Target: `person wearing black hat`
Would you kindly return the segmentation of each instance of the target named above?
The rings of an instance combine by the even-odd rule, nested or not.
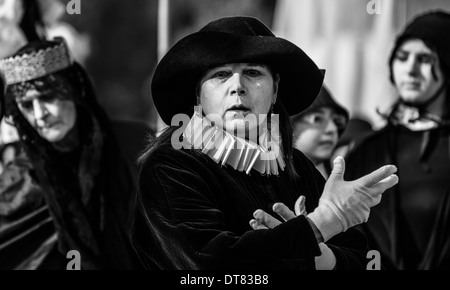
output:
[[[327,183],[309,160],[292,146],[292,127],[289,117],[307,108],[314,100],[322,86],[323,73],[302,50],[287,40],[276,37],[265,25],[255,18],[238,16],[222,18],[211,22],[197,32],[187,36],[175,44],[162,59],[156,68],[152,81],[153,100],[162,119],[171,126],[152,142],[141,158],[141,169],[138,182],[138,196],[132,235],[133,244],[143,264],[150,269],[221,269],[226,270],[288,269],[292,270],[365,268],[367,250],[364,237],[351,227],[366,220],[370,207],[380,202],[382,191],[396,184],[395,167],[388,165],[355,181],[343,182],[344,163],[342,159],[336,160],[333,174]],[[274,224],[265,224],[264,213],[272,214],[272,204],[283,203],[292,210],[299,196],[305,196],[308,215],[299,215],[268,229],[253,230],[250,224],[270,227]]]
[[[389,114],[383,114],[388,124],[382,129],[366,137],[348,154],[346,178],[351,178],[372,170],[381,164],[388,162],[396,165],[399,170],[399,185],[389,190],[379,205],[372,210],[369,220],[362,227],[367,234],[372,248],[380,251],[386,268],[401,269],[450,269],[450,184],[449,180],[450,172],[449,140],[450,136],[450,92],[449,88],[450,72],[450,41],[448,35],[450,27],[450,14],[442,11],[431,11],[418,16],[411,21],[397,38],[389,60],[390,79],[400,97]]]
[[[348,111],[337,103],[331,95],[328,89],[324,85],[312,105],[302,112],[291,117],[294,128],[294,147],[301,151],[313,162],[316,167],[327,180],[331,172],[331,165],[330,160],[339,139],[342,135],[346,128],[349,117]]]

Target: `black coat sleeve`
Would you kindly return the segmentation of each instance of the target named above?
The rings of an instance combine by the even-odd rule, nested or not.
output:
[[[314,258],[320,251],[311,228],[305,217],[301,216],[293,219],[273,229],[256,231],[250,229],[241,235],[230,230],[229,221],[223,212],[217,197],[225,194],[218,181],[219,177],[212,175],[211,170],[197,159],[182,150],[161,150],[144,164],[140,173],[138,202],[140,208],[134,230],[134,244],[141,257],[148,258],[160,268],[171,269],[286,269],[297,270],[314,268]]]

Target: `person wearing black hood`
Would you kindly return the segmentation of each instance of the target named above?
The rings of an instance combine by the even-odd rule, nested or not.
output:
[[[372,209],[369,221],[361,226],[367,235],[372,248],[381,251],[383,264],[389,269],[450,269],[450,158],[449,153],[450,123],[450,100],[449,96],[450,64],[450,40],[448,33],[450,26],[450,14],[442,11],[432,11],[421,15],[412,20],[397,38],[389,60],[390,78],[399,95],[399,99],[388,114],[383,114],[388,123],[384,128],[366,137],[349,153],[347,160],[348,167],[344,177],[349,178],[369,172],[381,164],[388,163],[396,164],[399,171],[399,186],[390,189],[380,204]]]
[[[119,144],[108,116],[99,104],[90,78],[85,70],[74,60],[64,39],[56,38],[52,40],[30,42],[11,56],[0,60],[0,71],[4,74],[7,87],[4,97],[5,107],[5,118],[17,128],[21,143],[28,157],[26,168],[31,169],[23,180],[30,183],[31,190],[17,192],[3,184],[1,188],[7,188],[0,196],[0,269],[65,269],[68,262],[66,256],[69,251],[76,250],[80,255],[79,269],[130,269],[141,268],[129,239],[129,231],[131,220],[131,210],[134,204],[135,190],[133,167],[128,162]],[[15,183],[6,179],[5,183]]]
[[[329,91],[324,84],[313,104],[304,111],[290,118],[292,119],[294,130],[294,147],[301,151],[310,159],[325,178],[328,178],[331,172],[331,165],[330,160],[339,139],[345,130],[348,122],[349,116],[348,111],[336,102]]]

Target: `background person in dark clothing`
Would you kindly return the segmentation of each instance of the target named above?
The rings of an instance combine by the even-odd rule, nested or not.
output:
[[[381,130],[374,133],[363,139],[348,156],[346,178],[351,178],[364,174],[385,163],[392,163],[398,167],[399,185],[391,189],[385,194],[381,203],[372,209],[368,222],[362,226],[370,240],[370,247],[381,251],[383,264],[388,268],[401,269],[450,269],[450,153],[449,149],[450,129],[450,99],[449,95],[450,65],[450,40],[448,33],[450,26],[450,14],[438,11],[420,15],[407,25],[404,31],[398,36],[389,61],[391,80],[400,98],[390,113],[386,115],[387,125]]]
[[[129,239],[130,217],[135,197],[134,164],[130,164],[123,155],[109,120],[97,102],[91,82],[84,69],[72,60],[66,44],[62,38],[54,41],[38,41],[29,43],[12,56],[0,61],[0,69],[4,72],[7,85],[5,100],[5,116],[17,129],[24,152],[29,159],[28,170],[33,176],[23,179],[31,183],[22,193],[2,194],[1,207],[9,210],[1,215],[0,242],[0,252],[2,268],[38,268],[65,269],[67,262],[66,255],[69,250],[79,250],[82,269],[133,269],[139,265]],[[33,190],[33,183],[38,183],[39,191]]]
[[[294,129],[294,147],[304,153],[314,164],[326,180],[331,173],[332,155],[340,137],[345,130],[349,119],[349,114],[347,110],[336,102],[332,97],[330,91],[323,85],[313,104],[304,111],[292,117],[291,118]]]

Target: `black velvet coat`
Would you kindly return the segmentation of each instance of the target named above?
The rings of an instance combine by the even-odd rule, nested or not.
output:
[[[38,181],[36,169],[23,150],[17,145],[18,156],[9,163],[4,165],[4,169],[0,176],[0,269],[64,269],[70,260],[65,257],[69,250],[80,250],[82,269],[133,269],[140,268],[140,264],[130,243],[129,232],[131,222],[130,218],[135,200],[135,188],[137,173],[137,158],[143,147],[145,137],[151,133],[148,128],[135,124],[113,121],[112,124],[115,134],[106,135],[103,142],[99,173],[95,180],[94,188],[86,202],[81,202],[81,194],[73,184],[79,181],[75,178],[61,185],[71,189],[67,195],[52,190]],[[87,230],[93,228],[98,235],[89,237]],[[57,167],[58,171],[70,170],[67,163],[65,167]],[[97,253],[90,247],[90,243],[98,246]],[[121,145],[120,151],[116,144],[116,136]],[[84,226],[83,221],[89,222],[89,227]]]
[[[76,124],[63,140],[56,144],[50,143],[39,135],[21,113],[16,102],[16,94],[22,94],[26,88],[20,89],[22,85],[9,86],[5,99],[6,116],[11,117],[17,130],[29,164],[22,171],[24,180],[39,187],[39,198],[44,201],[27,208],[27,198],[22,198],[23,206],[27,210],[20,215],[15,215],[11,210],[0,217],[0,261],[7,253],[10,260],[4,260],[7,268],[20,268],[24,259],[35,260],[35,265],[28,268],[46,268],[59,269],[67,264],[66,253],[75,249],[81,254],[81,269],[133,269],[141,267],[131,243],[130,234],[132,211],[136,196],[136,186],[137,166],[129,160],[143,140],[134,134],[135,138],[128,137],[125,142],[115,133],[113,124],[102,107],[98,104],[93,87],[88,76],[82,67],[75,62],[71,67],[29,82],[40,88],[52,91],[54,86],[61,85],[67,89],[67,93],[76,106],[77,114]],[[52,255],[45,255],[45,261],[34,259],[32,250],[26,255],[14,254],[12,250],[20,251],[22,244],[34,249],[42,247],[38,244],[33,246],[35,242],[49,241],[51,237]],[[13,196],[22,190],[28,191],[31,186],[21,188],[22,182],[11,182],[0,188],[0,200],[6,208],[14,198],[3,198],[5,194]],[[147,130],[134,130],[128,125],[121,130],[127,132],[143,133]],[[57,235],[57,247],[53,237]],[[27,196],[38,196],[34,195],[21,194]],[[28,173],[32,178],[26,178]]]
[[[270,230],[253,230],[249,225],[253,212],[259,208],[275,215],[270,208],[276,202],[283,202],[293,211],[295,201],[301,195],[305,195],[307,212],[311,212],[316,207],[325,182],[323,178],[310,161],[301,152],[295,152],[295,165],[300,177],[291,179],[284,171],[278,176],[263,176],[252,170],[250,175],[217,164],[207,156],[195,150],[173,149],[169,142],[160,146],[144,160],[140,173],[138,187],[138,200],[134,225],[132,230],[133,242],[141,260],[147,269],[205,269],[250,270],[260,269],[279,270],[315,269],[314,257],[320,254],[314,234],[305,216],[299,216]],[[328,244],[337,258],[337,269],[365,269],[367,248],[365,238],[357,229],[350,229],[330,240]]]

